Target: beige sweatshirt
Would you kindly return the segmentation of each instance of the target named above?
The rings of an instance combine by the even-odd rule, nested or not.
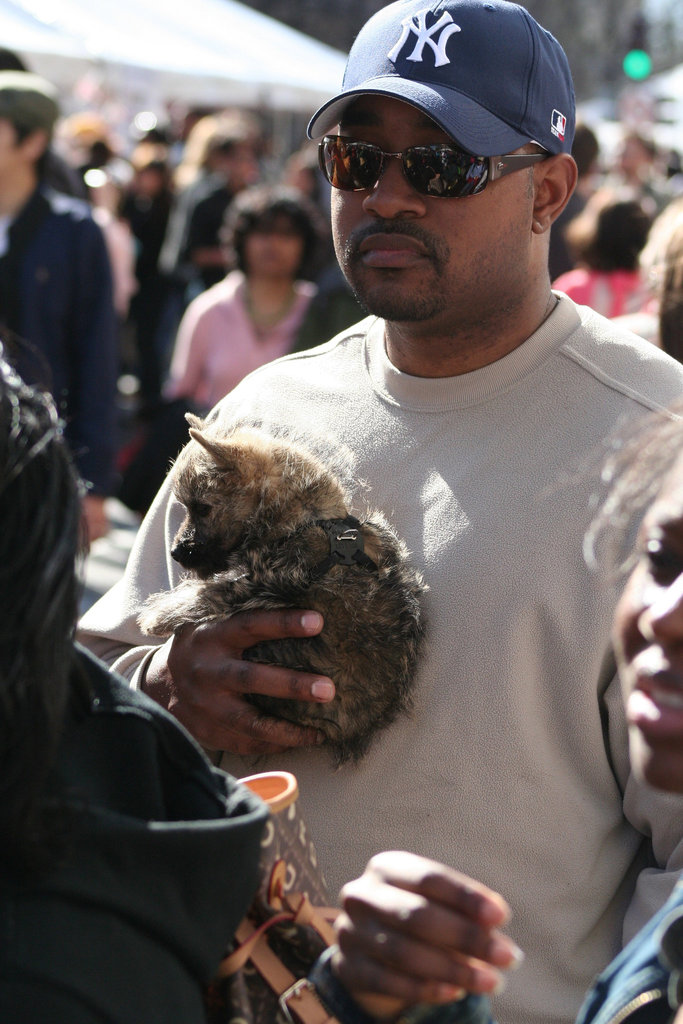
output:
[[[324,450],[347,445],[359,480],[357,512],[367,503],[383,510],[405,540],[430,587],[426,608],[429,633],[414,713],[388,728],[360,764],[333,772],[324,750],[304,750],[254,763],[226,753],[222,766],[238,776],[275,767],[293,771],[300,781],[301,804],[328,880],[334,889],[361,872],[369,856],[381,849],[409,849],[444,861],[502,892],[515,910],[509,933],[527,953],[524,964],[495,1003],[500,1024],[568,1024],[594,974],[610,959],[626,938],[664,901],[683,865],[683,801],[649,791],[628,775],[627,738],[618,684],[606,669],[609,631],[615,595],[600,575],[587,568],[581,551],[607,435],[651,409],[665,407],[683,393],[683,366],[563,296],[549,319],[521,347],[489,366],[459,377],[435,380],[410,377],[393,368],[384,351],[382,322],[371,317],[325,346],[277,361],[252,374],[218,406],[216,414],[227,424],[238,417],[286,427]],[[124,578],[85,615],[80,638],[136,684],[148,648],[134,621],[143,597],[175,583],[180,575],[168,552],[181,508],[162,490],[141,529]]]

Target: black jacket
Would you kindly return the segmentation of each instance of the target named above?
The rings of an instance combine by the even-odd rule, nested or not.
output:
[[[88,203],[42,188],[37,189],[14,220],[9,231],[9,250],[0,259],[0,328],[3,335],[7,328],[22,340],[16,361],[19,372],[28,383],[44,386],[52,393],[66,426],[66,437],[81,475],[99,495],[113,493],[117,424],[116,389],[119,359],[117,327],[112,295],[112,279],[109,257],[102,231],[93,219]]]
[[[202,984],[209,980],[256,888],[259,842],[267,811],[259,799],[208,764],[201,751],[170,715],[125,685],[85,652],[78,650],[78,670],[87,686],[77,681],[52,786],[53,800],[61,802],[66,829],[61,853],[49,874],[27,884],[5,870],[0,885],[0,1020],[5,1024],[197,1024],[204,1020]]]

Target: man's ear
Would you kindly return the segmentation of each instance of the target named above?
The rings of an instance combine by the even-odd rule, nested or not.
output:
[[[546,232],[564,209],[576,186],[578,175],[577,165],[569,154],[564,153],[552,156],[536,165],[534,169],[535,192],[532,231],[538,234]]]
[[[43,129],[36,129],[24,138],[19,145],[21,149],[31,163],[34,164],[41,158],[48,147],[50,140],[49,136]]]

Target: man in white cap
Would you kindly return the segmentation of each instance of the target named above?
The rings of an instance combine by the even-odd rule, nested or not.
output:
[[[135,624],[145,596],[173,586],[181,576],[168,551],[184,512],[165,485],[143,526],[124,579],[85,616],[81,635],[90,646],[173,712],[208,749],[223,752],[221,764],[240,776],[260,765],[291,769],[299,778],[302,807],[332,887],[358,873],[371,853],[385,848],[410,850],[450,864],[505,894],[515,911],[510,933],[527,957],[496,1004],[501,1024],[567,1024],[593,976],[666,897],[682,863],[682,803],[654,794],[629,775],[625,721],[608,645],[615,594],[585,566],[582,549],[605,438],[620,424],[671,403],[683,388],[683,369],[655,349],[552,291],[547,267],[549,230],[575,188],[576,167],[570,153],[575,116],[571,77],[563,49],[522,7],[499,0],[402,0],[381,9],[362,29],[350,53],[342,90],[313,116],[308,134],[320,137],[320,164],[331,185],[335,245],[342,269],[371,316],[322,347],[272,363],[245,380],[211,414],[226,429],[244,420],[303,437],[324,453],[336,444],[352,450],[357,477],[367,483],[355,500],[381,508],[405,539],[430,588],[426,604],[428,638],[412,717],[396,720],[358,765],[334,772],[314,733],[256,713],[243,696],[251,691],[322,701],[332,699],[333,685],[324,678],[243,661],[243,651],[263,638],[316,634],[321,616],[296,610],[245,615],[206,627],[183,629],[164,645],[152,646]]]

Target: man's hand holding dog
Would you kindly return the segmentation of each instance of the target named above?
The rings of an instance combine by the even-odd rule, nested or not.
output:
[[[335,690],[331,679],[309,673],[243,660],[243,651],[264,640],[318,635],[323,625],[322,616],[316,611],[288,610],[243,612],[225,621],[183,627],[156,652],[148,667],[143,687],[145,692],[174,715],[204,748],[211,750],[225,750],[237,754],[279,753],[290,748],[316,745],[325,737],[316,730],[267,716],[244,699],[244,694],[257,693],[283,698],[324,702],[334,699]]]

